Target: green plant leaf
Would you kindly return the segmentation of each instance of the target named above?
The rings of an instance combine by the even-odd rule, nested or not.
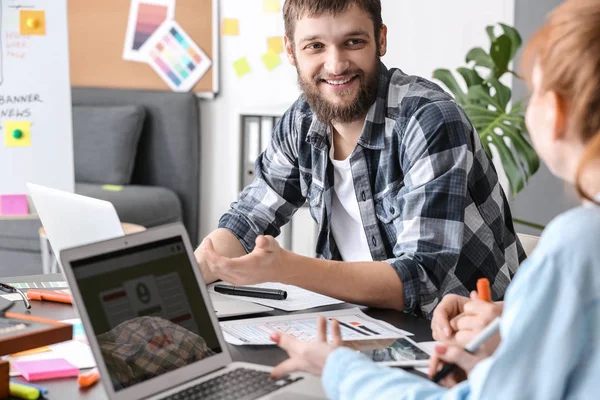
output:
[[[510,183],[512,196],[516,195],[524,186],[528,179],[539,167],[539,159],[531,144],[527,139],[522,105],[518,101],[509,111],[507,108],[510,97],[510,89],[493,78],[487,81],[496,90],[492,96],[481,86],[474,86],[468,89],[467,103],[462,106],[476,129],[487,152],[491,155],[490,145],[494,147],[497,151]],[[504,139],[508,139],[509,143]]]
[[[457,68],[457,72],[462,76],[465,81],[466,85],[467,83],[467,88],[477,85],[481,85],[484,81],[482,77],[473,69],[466,68],[462,67],[458,67],[460,68]]]
[[[486,31],[491,42],[493,42],[496,38],[494,31],[494,28],[496,28],[492,25],[490,25],[486,27]]]
[[[498,79],[505,73],[508,71],[508,66],[510,62],[511,58],[511,53],[512,45],[511,41],[508,36],[504,35],[500,35],[491,45],[490,50],[490,56],[495,66],[491,67],[493,72],[492,76]]]
[[[456,101],[460,104],[464,103],[466,99],[466,95],[465,94],[453,75],[452,72],[446,69],[436,69],[433,74],[433,78],[434,78],[440,81],[452,92],[455,97]]]
[[[501,109],[506,109],[511,97],[511,89],[504,85],[498,80],[494,78],[491,78],[486,81],[495,89],[495,93],[493,96],[500,106]]]
[[[493,60],[482,48],[478,47],[470,50],[466,57],[466,62],[468,63],[475,60],[475,65],[490,68],[494,68],[495,65]]]
[[[509,38],[511,42],[511,46],[510,59],[512,60],[515,55],[522,44],[522,39],[520,35],[516,29],[505,24],[501,23],[499,24],[503,30],[505,35]]]
[[[498,152],[501,162],[509,182],[512,196],[516,195],[519,191],[523,189],[525,185],[525,181],[524,176],[511,151],[504,142],[501,137],[495,134],[492,134],[486,137],[487,140],[491,139],[491,143]]]

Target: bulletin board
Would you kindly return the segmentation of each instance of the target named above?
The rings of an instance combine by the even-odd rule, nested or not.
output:
[[[67,0],[0,0],[0,197],[8,195],[24,196],[27,192],[26,181],[72,192],[74,187],[72,128],[67,36]],[[7,215],[14,212],[15,207],[22,211],[20,206],[11,207],[10,211],[6,210],[6,198],[0,198],[0,214]]]
[[[101,87],[152,90],[171,90],[168,86],[148,64],[123,59],[123,53],[131,2],[130,0],[68,0],[68,13],[71,84],[76,87]],[[175,0],[174,19],[213,63],[206,73],[190,91],[198,93],[215,94],[218,90],[218,9],[217,0]]]

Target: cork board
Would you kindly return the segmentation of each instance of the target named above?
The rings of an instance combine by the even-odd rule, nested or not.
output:
[[[130,0],[68,0],[68,18],[71,85],[75,87],[102,87],[149,90],[171,90],[148,64],[123,59],[123,51],[130,8]],[[215,36],[215,0],[176,0],[175,19],[187,33],[212,61],[212,65],[207,72],[192,89],[192,92],[215,93],[217,89],[215,71],[217,70]]]

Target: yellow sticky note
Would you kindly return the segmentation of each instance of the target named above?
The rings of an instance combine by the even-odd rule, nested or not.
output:
[[[5,145],[7,147],[29,147],[31,144],[31,122],[25,121],[4,121]]]
[[[116,192],[121,191],[123,190],[123,186],[119,185],[114,185],[106,184],[101,186],[102,190]]]
[[[280,7],[279,0],[264,0],[264,12],[269,13],[277,13],[280,11]]]
[[[267,48],[277,54],[279,54],[283,52],[283,38],[281,37],[269,37],[267,40]]]
[[[249,64],[246,58],[244,57],[243,57],[234,62],[233,66],[238,77],[241,77],[251,72],[251,69]]]
[[[19,357],[29,355],[37,354],[51,351],[51,349],[47,346],[37,348],[23,351],[16,353],[11,354],[11,357]]]
[[[20,9],[20,35],[46,35],[45,12],[41,10],[28,10]]]
[[[281,62],[280,56],[274,52],[270,50],[268,52],[264,54],[261,58],[266,68],[270,71],[277,67]]]
[[[222,24],[222,34],[224,35],[235,36],[239,35],[239,23],[238,19],[226,18],[224,18]]]

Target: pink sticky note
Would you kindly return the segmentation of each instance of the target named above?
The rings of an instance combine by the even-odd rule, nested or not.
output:
[[[28,215],[28,204],[27,195],[0,195],[0,215]]]
[[[26,380],[31,381],[50,379],[57,378],[78,376],[79,372],[78,368],[64,359],[60,358],[56,358],[54,359],[49,359],[30,361],[16,361],[12,363],[12,367],[17,371],[21,373]]]

